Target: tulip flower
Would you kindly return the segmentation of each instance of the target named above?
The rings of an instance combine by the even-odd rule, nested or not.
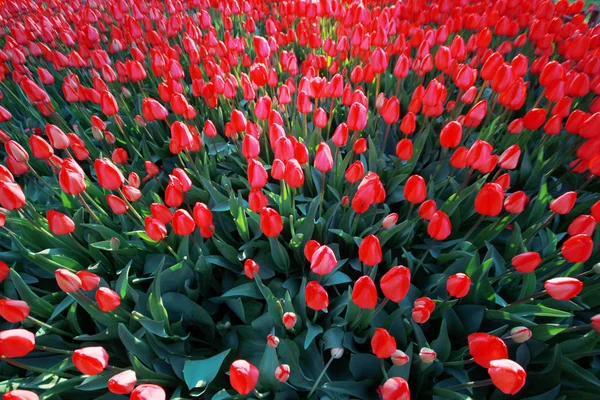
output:
[[[590,322],[591,322],[592,327],[595,331],[600,333],[600,314],[596,314],[596,315],[592,317]]]
[[[550,204],[550,209],[557,214],[564,215],[569,213],[573,207],[577,198],[577,193],[572,191],[563,194],[557,198],[553,200]]]
[[[459,298],[465,297],[468,293],[471,285],[471,280],[466,274],[462,273],[457,273],[449,277],[446,283],[446,288],[449,294],[454,297]]]
[[[411,159],[413,154],[413,144],[411,140],[407,138],[399,140],[396,146],[395,153],[400,160],[407,161]]]
[[[526,372],[520,365],[513,361],[506,359],[498,359],[490,362],[490,366],[488,372],[494,385],[505,394],[509,395],[513,395],[520,391],[523,386],[524,386],[526,378]]]
[[[567,278],[560,277],[554,278],[548,280],[544,283],[544,287],[549,296],[556,300],[569,300],[576,296],[580,293],[583,288],[583,282],[575,278]]]
[[[25,301],[18,300],[4,299],[0,299],[0,316],[6,320],[11,323],[17,323],[21,322],[28,317],[30,312],[30,308]]]
[[[73,293],[77,291],[81,288],[82,283],[80,278],[75,274],[66,269],[57,269],[55,272],[55,276],[57,283],[61,290],[67,293]]]
[[[367,123],[367,110],[365,106],[358,102],[354,102],[351,106],[348,115],[347,124],[349,131],[361,131],[366,127]]]
[[[330,147],[324,142],[321,142],[318,147],[316,153],[314,161],[314,165],[317,169],[323,173],[331,170],[333,166],[333,160]]]
[[[370,309],[374,308],[377,304],[377,290],[372,280],[369,276],[363,276],[358,279],[354,285],[352,292],[352,300],[354,304],[363,309]]]
[[[451,224],[448,216],[441,210],[434,213],[429,222],[427,230],[428,234],[433,238],[437,240],[444,240],[450,235],[451,231]]]
[[[187,236],[192,234],[196,228],[196,224],[193,218],[187,210],[179,209],[173,214],[173,218],[172,222],[173,226],[173,231],[178,235],[183,236]]]
[[[89,347],[78,349],[73,353],[72,360],[76,368],[84,375],[96,375],[104,371],[108,363],[109,356],[103,347],[98,346],[96,347]]]
[[[522,273],[529,273],[534,271],[541,263],[542,259],[539,253],[535,252],[526,252],[513,257],[511,261],[512,266],[518,271]]]
[[[306,305],[310,308],[316,311],[326,309],[329,305],[329,299],[327,291],[316,281],[310,281],[306,286],[306,294],[305,292]]]
[[[387,298],[397,303],[402,301],[407,294],[410,288],[411,273],[409,269],[404,266],[395,266],[383,275],[380,281],[380,286],[382,291]]]
[[[376,265],[380,263],[382,259],[382,252],[379,240],[376,236],[371,234],[364,238],[361,243],[359,247],[359,260],[363,263],[368,266],[372,266]]]
[[[283,222],[281,217],[279,213],[273,209],[266,207],[260,211],[260,223],[261,231],[268,237],[276,237],[280,234],[283,229]]]
[[[297,322],[297,317],[295,313],[291,312],[287,312],[283,314],[283,322],[286,329],[290,330],[294,328]]]
[[[22,208],[26,204],[26,200],[25,195],[19,184],[15,183],[0,181],[0,205],[5,208],[9,210],[17,210]]]
[[[563,244],[561,248],[561,252],[563,256],[567,261],[575,263],[579,262],[583,262],[587,261],[590,257],[594,248],[594,244],[592,240],[589,236],[582,234],[578,234],[566,240]]]
[[[0,262],[0,283],[4,281],[8,276],[10,273],[10,268],[5,262],[1,261]]]
[[[11,329],[0,332],[0,355],[7,358],[11,358],[24,357],[33,350],[36,342],[34,334],[24,329]]]
[[[495,183],[486,183],[477,194],[474,205],[476,212],[482,215],[489,216],[497,216],[502,210],[504,198],[504,192],[501,186]]]
[[[427,348],[421,348],[420,352],[419,353],[419,357],[422,362],[426,364],[430,364],[434,362],[437,356],[436,352],[434,350]]]
[[[392,356],[396,350],[396,342],[394,337],[390,335],[386,329],[381,328],[377,328],[373,337],[372,336],[371,345],[373,353],[379,358],[387,358]]]
[[[468,336],[468,341],[469,351],[475,362],[476,363],[485,368],[489,368],[490,362],[494,360],[508,358],[508,353],[507,348],[503,340],[495,336],[484,333],[474,333]]]
[[[392,363],[396,366],[402,366],[407,364],[410,360],[409,356],[402,351],[398,349],[392,354],[391,359]]]
[[[409,386],[405,379],[398,377],[394,377],[387,379],[381,390],[381,393],[383,400],[411,400]]]
[[[427,322],[429,319],[431,315],[431,311],[427,308],[425,306],[419,305],[414,307],[411,313],[411,317],[415,322],[419,324],[423,324]]]
[[[143,384],[138,386],[132,391],[130,396],[130,400],[166,400],[166,394],[163,388],[157,385],[151,384]]]
[[[504,202],[504,209],[508,212],[512,214],[517,214],[522,213],[529,200],[525,192],[521,191],[517,191],[506,198]]]
[[[131,370],[127,370],[111,377],[108,382],[108,389],[111,393],[118,394],[128,394],[132,392],[134,388],[137,381],[136,375],[135,371]]]
[[[108,288],[102,287],[96,291],[95,297],[99,307],[101,311],[105,312],[109,312],[117,308],[120,304],[121,300],[118,294],[114,291]]]
[[[289,365],[285,364],[280,364],[276,369],[274,374],[275,374],[276,379],[280,382],[285,383],[289,378],[291,369],[290,369]]]
[[[258,368],[244,360],[236,360],[231,364],[229,372],[231,386],[240,394],[245,395],[250,393],[255,387],[258,381],[259,373]]]
[[[455,121],[451,121],[443,127],[440,133],[440,146],[447,148],[453,148],[457,147],[460,143],[462,138],[462,126],[459,122]]]
[[[404,196],[406,200],[414,204],[417,204],[422,202],[426,199],[427,195],[427,190],[426,185],[424,180],[421,176],[417,175],[412,175],[407,181],[404,188]]]
[[[571,236],[575,236],[581,234],[592,237],[597,223],[594,217],[590,215],[580,215],[572,221],[568,228],[567,232]]]
[[[165,226],[158,218],[149,216],[144,219],[145,232],[150,239],[156,241],[160,241],[164,239],[167,235],[167,230]]]
[[[251,259],[246,259],[244,263],[244,274],[250,279],[254,279],[254,275],[255,273],[259,273],[260,268],[258,264],[254,261]]]
[[[13,390],[5,393],[2,397],[2,400],[39,400],[39,396],[35,393],[27,390],[22,390],[16,389],[18,390]]]
[[[75,224],[73,220],[66,215],[56,211],[52,210],[48,210],[46,214],[50,231],[57,235],[67,235],[75,231]]]
[[[81,270],[83,271],[77,271],[76,276],[81,280],[81,289],[85,291],[91,291],[95,289],[99,285],[100,281],[100,277],[97,275],[88,271]]]

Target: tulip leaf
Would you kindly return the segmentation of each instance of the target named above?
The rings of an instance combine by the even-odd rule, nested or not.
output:
[[[222,365],[230,351],[229,349],[207,359],[199,360],[187,360],[184,365],[183,372],[186,385],[190,389],[207,387],[216,377]]]
[[[52,314],[54,307],[46,301],[35,294],[22,279],[20,275],[12,268],[10,270],[10,276],[13,283],[22,300],[26,302],[34,313],[39,315],[45,318],[49,318]]]

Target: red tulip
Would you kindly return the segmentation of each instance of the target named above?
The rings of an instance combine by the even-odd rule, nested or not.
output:
[[[422,202],[426,199],[427,195],[427,190],[426,185],[424,180],[421,176],[417,175],[412,175],[407,181],[404,190],[404,196],[406,200],[414,204],[417,204]]]
[[[440,146],[448,148],[453,148],[457,147],[460,143],[462,138],[462,126],[459,122],[455,121],[451,121],[443,127],[440,133]]]
[[[96,375],[104,371],[108,363],[109,356],[103,347],[99,346],[95,347],[89,347],[78,349],[73,353],[72,360],[76,368],[84,375]]]
[[[573,207],[577,198],[577,193],[573,191],[565,193],[554,200],[550,204],[550,209],[557,214],[564,215],[569,213]]]
[[[60,289],[66,293],[72,293],[77,292],[81,288],[82,284],[81,279],[75,274],[66,269],[60,268],[55,271],[55,278]]]
[[[268,177],[267,173],[263,165],[259,161],[251,158],[248,162],[248,171],[247,169],[248,176],[248,180],[252,188],[258,188],[258,189],[262,188],[266,185]]]
[[[259,375],[259,370],[253,365],[244,360],[236,360],[231,364],[229,372],[231,386],[240,394],[245,395],[250,393],[255,387],[258,381]]]
[[[101,103],[100,103],[102,111],[106,116],[112,116],[118,113],[119,109],[118,103],[112,94],[109,91],[105,90],[101,94]]]
[[[600,314],[596,314],[596,315],[592,317],[590,322],[591,322],[592,327],[596,332],[600,332]]]
[[[135,371],[131,370],[126,370],[111,377],[108,382],[108,389],[111,393],[118,394],[128,394],[132,392],[134,388],[137,381],[136,375]]]
[[[363,263],[368,266],[372,266],[376,265],[380,263],[382,259],[382,252],[379,240],[376,236],[371,234],[364,238],[361,243],[359,247],[359,260]]]
[[[397,143],[395,151],[396,155],[400,160],[407,161],[411,159],[413,154],[413,144],[411,140],[407,138],[403,138]]]
[[[114,195],[110,194],[106,197],[107,202],[113,213],[117,215],[121,215],[126,213],[129,207],[127,203],[122,199]]]
[[[502,210],[504,198],[504,192],[501,186],[495,183],[486,183],[477,194],[474,205],[476,212],[482,215],[491,216],[497,216]]]
[[[523,118],[523,123],[525,128],[531,130],[535,130],[539,128],[543,125],[546,120],[546,110],[539,108],[534,108],[527,112]]]
[[[137,387],[132,391],[130,396],[130,400],[166,400],[166,394],[163,388],[157,385],[151,384],[142,384]]]
[[[100,186],[106,189],[111,190],[116,190],[120,188],[124,183],[124,177],[120,170],[109,160],[105,158],[100,159],[96,159],[94,163],[94,168],[96,172]]]
[[[282,321],[283,322],[286,329],[290,330],[294,328],[297,322],[297,317],[295,313],[291,312],[287,312],[283,314]]]
[[[468,341],[469,351],[475,362],[476,363],[484,368],[489,368],[492,360],[504,359],[508,357],[508,351],[506,345],[502,339],[496,336],[490,335],[486,333],[473,333],[468,336]]]
[[[17,323],[21,322],[28,317],[30,312],[30,308],[25,301],[6,299],[0,299],[0,316],[10,323]]]
[[[383,400],[410,400],[410,391],[408,383],[403,378],[399,377],[392,377],[387,380],[384,384],[381,391],[382,396]]]
[[[396,342],[394,337],[390,335],[386,329],[381,328],[377,328],[373,337],[371,341],[371,345],[373,353],[379,358],[386,358],[391,357],[396,350]]]
[[[100,281],[100,277],[97,275],[88,271],[83,270],[77,272],[76,275],[81,281],[81,289],[85,291],[91,291],[99,286]]]
[[[524,386],[526,378],[526,372],[520,365],[513,361],[506,359],[499,359],[490,362],[490,366],[488,372],[494,385],[505,394],[513,395],[520,391],[523,386]]]
[[[332,139],[333,144],[339,147],[345,146],[347,142],[348,138],[348,129],[347,124],[343,122],[339,125],[337,127],[331,139]]]
[[[259,273],[260,269],[259,265],[254,261],[251,259],[246,259],[244,263],[244,273],[248,278],[253,279],[254,279],[254,275],[255,273]]]
[[[22,190],[19,184],[15,183],[0,181],[0,205],[5,208],[12,211],[13,210],[21,209],[26,203],[25,195]]]
[[[413,309],[411,314],[411,318],[418,324],[422,324],[426,323],[429,319],[432,311],[429,310],[429,309],[422,305],[416,305]]]
[[[431,199],[423,202],[420,206],[418,210],[418,212],[421,218],[427,221],[430,221],[434,214],[437,210],[437,206],[436,205],[435,200]]]
[[[352,301],[359,307],[365,309],[371,309],[375,307],[377,303],[377,290],[372,280],[369,276],[361,276],[356,282],[352,291]]]
[[[192,217],[187,210],[179,209],[174,212],[172,221],[173,227],[173,231],[178,235],[182,236],[186,236],[191,235],[194,231],[196,227],[196,223]]]
[[[411,272],[406,266],[395,266],[383,275],[380,281],[380,286],[382,291],[386,297],[394,302],[401,302],[407,294],[410,288]]]
[[[396,96],[392,96],[391,98],[387,100],[379,110],[379,112],[386,123],[390,125],[398,121],[400,113],[400,104]]]
[[[362,104],[355,101],[351,106],[348,115],[347,126],[350,131],[360,131],[366,127],[367,123],[367,111],[366,107]]]
[[[529,200],[526,194],[522,191],[518,191],[510,195],[505,199],[504,203],[504,207],[506,211],[512,214],[517,214],[522,212],[527,204]]]
[[[118,294],[114,291],[108,288],[102,287],[96,291],[95,297],[99,307],[101,311],[105,312],[109,312],[117,308],[120,304],[121,300]]]
[[[316,153],[314,161],[314,165],[317,169],[323,173],[331,170],[333,166],[333,160],[330,147],[324,142],[321,142],[318,147]]]
[[[520,147],[516,144],[511,146],[506,150],[502,154],[499,158],[498,163],[501,168],[509,170],[515,169],[518,163],[521,152]]]
[[[39,399],[38,395],[33,392],[25,390],[13,390],[8,392],[7,392],[2,396],[2,400],[39,400]]]
[[[165,226],[158,218],[149,216],[144,219],[145,231],[150,239],[156,241],[160,241],[164,239],[167,235],[167,230]]]
[[[41,136],[37,135],[33,135],[29,137],[29,142],[32,152],[33,156],[39,159],[47,159],[53,155],[54,151],[50,144],[44,140]]]
[[[450,295],[457,298],[461,298],[465,297],[468,293],[470,289],[471,284],[471,280],[466,274],[462,273],[457,273],[449,277],[446,283],[446,289]]]
[[[268,237],[276,237],[280,234],[283,229],[283,222],[281,216],[276,210],[266,207],[260,212],[260,226],[263,233]]]
[[[46,215],[48,222],[49,228],[51,232],[57,235],[67,235],[75,231],[75,224],[73,220],[66,215],[56,211],[52,210],[48,210]]]
[[[205,203],[197,202],[194,207],[193,211],[195,223],[200,227],[210,227],[213,223],[213,216],[211,211]]]
[[[319,247],[315,250],[312,249],[314,245],[311,242],[318,244],[316,241],[309,241],[305,248],[305,254],[308,260],[310,255],[310,259],[311,263],[310,267],[313,273],[320,275],[325,275],[333,271],[333,269],[337,266],[338,262],[335,255],[333,251],[329,246],[325,245]]]
[[[349,166],[345,172],[345,176],[346,180],[350,183],[354,183],[358,181],[359,179],[363,177],[364,173],[364,167],[363,163],[359,160],[357,160]]]
[[[7,278],[10,273],[10,268],[5,262],[1,261],[0,262],[0,282],[2,282]]]
[[[306,294],[305,292],[306,303],[308,307],[316,311],[326,309],[329,304],[329,300],[327,291],[316,281],[310,281],[306,286]]]
[[[428,234],[433,238],[437,240],[445,240],[451,233],[451,224],[448,216],[441,210],[434,213],[429,222],[427,229]]]
[[[21,163],[25,163],[28,161],[29,157],[28,153],[25,150],[20,144],[12,140],[8,140],[4,146],[6,153],[15,160]]]
[[[400,127],[401,132],[405,134],[405,135],[409,135],[413,133],[415,131],[416,125],[416,116],[414,113],[409,111],[403,118]]]
[[[547,292],[549,296],[556,300],[569,300],[576,296],[580,293],[583,288],[583,282],[575,278],[561,277],[553,278],[548,280],[544,283],[544,287]]]
[[[0,332],[0,355],[7,358],[11,358],[24,357],[33,350],[36,342],[34,334],[24,329],[11,329]]]
[[[464,147],[458,147],[453,154],[450,159],[450,164],[455,168],[459,169],[463,168],[467,166],[467,158],[469,151],[470,150]]]
[[[531,273],[541,264],[542,260],[541,256],[536,252],[526,252],[513,257],[511,261],[512,266],[518,271],[522,273]]]
[[[568,234],[571,236],[575,236],[581,234],[592,237],[596,226],[596,220],[590,215],[579,215],[576,219],[572,221],[568,228]]]

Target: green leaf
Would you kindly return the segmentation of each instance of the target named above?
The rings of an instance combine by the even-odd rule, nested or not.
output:
[[[323,332],[323,328],[319,325],[315,325],[311,322],[310,321],[306,321],[308,330],[304,343],[304,348],[305,350],[309,347],[312,342],[316,337],[318,335]]]
[[[271,290],[263,284],[261,279],[258,274],[254,274],[254,278],[259,289],[263,296],[267,302],[267,307],[270,314],[272,318],[274,323],[279,327],[284,328],[283,321],[282,322],[283,314],[282,309],[277,299],[273,294]]]
[[[183,372],[186,385],[190,389],[207,387],[214,379],[217,375],[225,359],[231,350],[228,349],[212,357],[202,360],[187,360],[184,365]]]
[[[119,322],[118,329],[118,334],[121,341],[127,350],[134,355],[141,361],[148,366],[152,366],[152,362],[155,357],[155,353],[147,343],[134,336],[125,326],[125,325]]]
[[[10,277],[21,299],[27,303],[33,313],[48,319],[52,315],[54,308],[52,305],[35,294],[22,279],[20,275],[12,268],[10,270]]]
[[[236,286],[224,293],[221,297],[241,297],[239,296],[261,299],[263,296],[256,283],[254,282],[250,282]]]
[[[290,261],[289,256],[287,251],[277,238],[269,237],[269,241],[271,252],[272,257],[275,262],[273,269],[278,271],[287,273],[289,271]]]
[[[260,370],[259,380],[261,387],[264,390],[276,391],[279,385],[279,381],[275,378],[275,369],[279,366],[279,362],[276,349],[272,348],[267,345],[263,354],[263,356],[259,365],[259,372]]]
[[[153,318],[158,321],[162,322],[167,329],[168,325],[168,314],[163,304],[161,296],[160,278],[160,274],[164,266],[165,258],[163,258],[160,264],[156,273],[155,278],[150,288],[150,293],[148,299],[148,307]]]
[[[441,362],[446,361],[450,354],[451,348],[451,344],[448,335],[447,328],[445,320],[443,320],[440,328],[438,338],[432,342],[431,346],[433,350],[437,352],[437,357]]]

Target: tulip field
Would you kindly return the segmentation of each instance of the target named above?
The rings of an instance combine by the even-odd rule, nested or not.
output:
[[[593,2],[561,0],[0,0],[0,396],[5,400],[325,399],[330,400],[490,399],[579,400],[600,398],[600,218],[600,19]]]

